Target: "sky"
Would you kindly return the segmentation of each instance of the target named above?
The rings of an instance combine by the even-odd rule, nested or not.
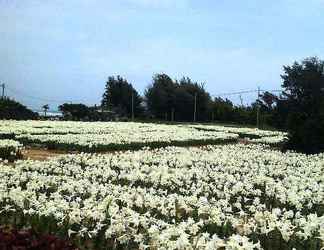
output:
[[[90,105],[99,104],[103,93],[106,80],[111,75],[122,75],[142,94],[147,86],[151,83],[153,74],[165,73],[176,79],[186,76],[197,82],[204,82],[207,90],[213,96],[224,93],[261,88],[265,90],[280,89],[281,83],[282,65],[289,65],[306,57],[317,56],[324,60],[324,0],[274,0],[270,1],[250,0],[240,1],[232,0],[63,0],[0,0],[0,83],[6,83],[6,95],[15,99],[36,110],[47,102],[54,111],[61,102],[84,103]],[[244,104],[254,98],[256,94],[241,96]],[[229,96],[233,102],[239,101],[239,96]]]

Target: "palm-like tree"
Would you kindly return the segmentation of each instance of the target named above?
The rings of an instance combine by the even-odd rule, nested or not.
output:
[[[49,109],[49,105],[47,104],[43,105],[42,108],[43,108],[45,117],[46,117],[46,114]]]

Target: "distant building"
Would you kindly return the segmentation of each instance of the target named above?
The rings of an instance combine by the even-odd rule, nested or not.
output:
[[[63,116],[62,112],[58,111],[50,111],[46,112],[46,118],[51,119],[61,119]],[[35,112],[38,113],[41,118],[45,118],[45,114],[44,111],[41,111],[37,110],[33,112]]]
[[[97,112],[99,115],[99,120],[104,121],[109,121],[118,119],[118,115],[114,111],[103,108],[99,106],[94,106],[96,107],[93,107],[96,113]]]

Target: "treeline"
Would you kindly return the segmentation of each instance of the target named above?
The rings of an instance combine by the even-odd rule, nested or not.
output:
[[[236,105],[227,99],[219,98],[214,98],[206,91],[204,83],[199,83],[187,77],[177,80],[165,74],[157,74],[153,76],[152,83],[145,89],[143,97],[138,93],[131,83],[121,76],[110,76],[106,84],[100,106],[89,107],[83,104],[63,104],[58,107],[63,112],[63,119],[69,120],[102,121],[121,119],[128,120],[139,120],[185,122],[216,122],[257,125],[261,128],[266,126],[284,130],[289,132],[289,140],[286,145],[287,149],[293,149],[309,153],[324,151],[324,62],[316,57],[312,57],[283,67],[282,81],[282,92],[277,95],[267,92],[262,93],[257,100],[249,105]],[[13,100],[5,98],[0,101],[0,119],[37,119],[38,115]],[[43,105],[44,113],[49,109],[48,105]]]
[[[4,98],[0,98],[0,119],[11,119],[18,120],[37,119],[39,117],[37,113],[32,111],[25,106],[16,101],[6,97]]]
[[[97,121],[104,120],[101,113],[99,112],[97,107],[96,106],[90,107],[84,104],[73,104],[65,103],[59,106],[58,107],[59,111],[62,113],[64,120],[85,121]]]
[[[152,84],[146,90],[142,98],[129,82],[121,77],[109,77],[102,101],[102,108],[119,108],[125,116],[148,117],[160,120],[175,121],[219,122],[257,125],[260,127],[269,126],[289,132],[289,139],[286,145],[286,149],[292,149],[308,153],[315,153],[324,151],[324,62],[316,57],[312,57],[283,67],[282,81],[282,92],[277,95],[267,92],[262,93],[256,101],[247,106],[234,105],[229,99],[211,98],[210,94],[205,90],[203,83],[196,82],[187,77],[177,80],[171,79],[167,74],[158,74],[153,76]]]
[[[234,105],[229,99],[216,98],[212,98],[205,88],[203,83],[199,83],[192,80],[188,77],[184,77],[179,80],[173,79],[166,74],[155,74],[152,79],[152,83],[145,89],[144,96],[140,96],[134,87],[126,79],[119,76],[116,77],[112,76],[108,78],[101,103],[101,107],[106,110],[111,110],[121,116],[131,118],[133,117],[165,121],[184,122],[211,122],[215,121],[222,122],[231,122],[245,124],[256,124],[256,119],[257,107],[256,102],[249,106],[240,106]]]

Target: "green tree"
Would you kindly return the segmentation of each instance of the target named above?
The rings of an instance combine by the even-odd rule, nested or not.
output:
[[[208,120],[209,105],[211,100],[209,95],[205,90],[203,84],[198,84],[197,82],[193,82],[190,78],[184,77],[178,81],[173,81],[167,74],[155,74],[153,78],[152,84],[146,89],[145,94],[148,110],[156,119],[171,120],[173,116],[175,121],[193,121],[194,115],[195,95],[196,97],[196,115],[197,121],[204,121]]]
[[[44,113],[45,118],[48,110],[49,110],[49,106],[50,105],[46,104],[42,106],[42,108],[44,112]]]
[[[211,105],[211,109],[213,121],[228,122],[233,122],[234,116],[234,108],[235,108],[233,104],[230,100],[226,99],[225,100],[219,97],[217,97],[212,101]]]
[[[38,114],[32,111],[25,106],[14,100],[7,98],[1,98],[0,101],[0,119],[12,119],[19,120],[36,119],[38,118]]]
[[[283,94],[282,107],[286,112],[286,127],[289,133],[289,141],[287,145],[289,149],[293,149],[309,153],[314,153],[324,151],[324,62],[315,57],[305,58],[301,63],[296,62],[290,66],[284,66],[284,74],[281,76],[283,80],[282,88],[284,88]]]
[[[61,112],[62,112],[64,119],[69,120],[87,120],[89,119],[90,111],[89,107],[83,104],[74,104],[64,103],[58,107]]]
[[[277,106],[279,99],[279,97],[271,93],[272,92],[265,91],[264,93],[260,95],[260,98],[253,104],[257,105],[255,107],[256,111],[259,107],[260,117],[260,127],[262,128],[266,125],[273,127],[277,127],[279,123],[277,121],[278,114],[277,113]]]
[[[135,116],[139,116],[143,114],[142,98],[138,93],[128,81],[120,76],[115,77],[111,75],[106,83],[105,90],[102,99],[101,104],[103,108],[109,109],[113,110],[120,115],[125,116],[132,117],[132,108]]]
[[[266,91],[264,93],[260,95],[259,103],[263,109],[271,111],[274,107],[277,101],[278,97],[270,92]]]
[[[210,110],[211,98],[209,94],[205,89],[203,83],[193,82],[190,78],[186,77],[183,77],[179,82],[179,88],[183,90],[187,93],[187,99],[186,103],[188,104],[187,106],[180,110],[180,114],[187,112],[185,117],[184,115],[182,120],[191,121],[193,120],[193,113],[195,105],[195,98],[196,100],[196,120],[199,121],[207,121],[211,119],[210,114]],[[176,103],[179,104],[179,102]]]
[[[147,105],[148,110],[151,115],[158,119],[167,119],[171,117],[171,113],[174,108],[175,102],[174,104],[175,98],[175,85],[172,79],[168,75],[164,74],[155,74],[153,77],[152,84],[146,89],[145,94]]]

